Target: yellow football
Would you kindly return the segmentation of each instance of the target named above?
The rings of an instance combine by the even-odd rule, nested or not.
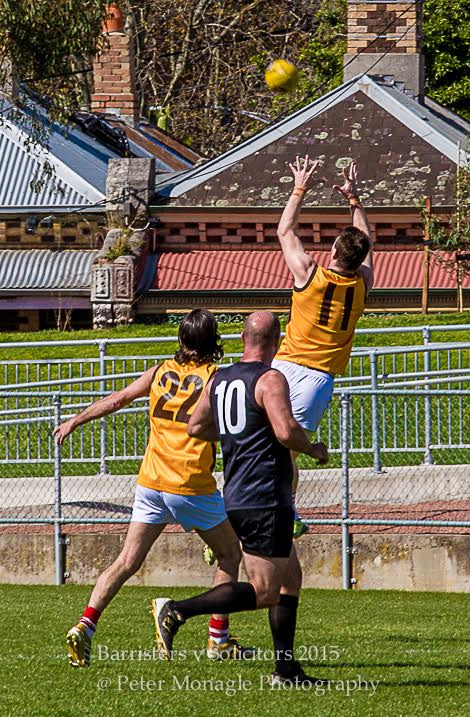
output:
[[[299,76],[297,68],[290,62],[284,59],[277,59],[270,64],[265,73],[265,81],[269,88],[274,91],[289,92],[293,90],[297,85]]]

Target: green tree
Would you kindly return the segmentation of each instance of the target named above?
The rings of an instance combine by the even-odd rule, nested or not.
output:
[[[280,114],[288,114],[342,82],[342,56],[345,48],[346,0],[279,0],[275,4],[270,0],[161,0],[156,4],[147,0],[129,0],[136,30],[138,83],[142,100],[141,112],[146,115],[146,107],[156,107],[169,112],[171,132],[182,138],[192,137],[196,149],[207,156],[212,156],[226,149],[271,122]],[[297,89],[289,94],[277,94],[268,89],[263,78],[267,65],[276,58],[286,58],[297,66],[300,77]]]
[[[470,93],[470,0],[424,0],[424,51],[426,58],[427,93],[434,99],[464,117],[470,120],[470,106],[468,100]]]
[[[312,17],[311,30],[305,44],[299,48],[296,58],[299,69],[299,81],[296,93],[292,95],[270,95],[271,114],[287,114],[296,110],[327,93],[342,83],[343,79],[343,56],[346,51],[346,34],[347,0],[321,0]]]
[[[467,165],[459,168],[456,179],[455,200],[455,209],[450,213],[445,222],[440,221],[434,216],[429,217],[429,232],[432,243],[432,250],[435,258],[443,268],[455,278],[457,293],[457,311],[462,312],[464,308],[463,303],[463,277],[470,275],[470,169]]]
[[[67,127],[71,114],[89,101],[92,78],[91,66],[94,55],[104,41],[102,26],[106,13],[104,0],[0,0],[0,123],[6,118],[13,120],[27,132],[25,144],[32,153],[40,146],[47,149],[51,126],[55,122]],[[58,193],[62,189],[56,185],[53,165],[46,159],[30,184],[35,191],[41,191],[47,178]]]
[[[0,0],[0,87],[6,100],[12,100],[20,106],[29,108],[28,116],[30,121],[34,114],[32,96],[35,100],[42,98],[43,118],[42,127],[47,126],[48,121],[65,119],[85,101],[91,77],[91,60],[103,40],[102,27],[106,4],[103,0],[15,0]],[[32,135],[37,139],[41,123],[37,123]],[[4,110],[8,103],[4,101]]]

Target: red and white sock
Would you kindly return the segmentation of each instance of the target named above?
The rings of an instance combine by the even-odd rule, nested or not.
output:
[[[221,619],[217,619],[212,616],[210,620],[209,627],[209,637],[217,644],[222,644],[227,643],[229,635],[229,618]]]
[[[101,611],[89,606],[87,606],[79,622],[83,623],[85,625],[87,634],[91,638],[94,636],[97,626],[98,621],[101,614]]]

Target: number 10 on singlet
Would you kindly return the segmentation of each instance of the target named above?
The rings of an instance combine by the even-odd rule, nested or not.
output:
[[[244,382],[239,378],[229,383],[226,381],[221,381],[214,391],[217,398],[217,406],[219,425],[219,429],[221,436],[229,433],[233,435],[241,433],[246,426],[246,390]]]

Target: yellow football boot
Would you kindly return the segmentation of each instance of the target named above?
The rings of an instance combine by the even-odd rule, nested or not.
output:
[[[218,660],[237,659],[241,660],[246,659],[253,659],[256,655],[256,648],[241,646],[238,642],[238,638],[229,635],[227,642],[218,644],[216,641],[211,638],[208,639],[207,652],[208,659],[213,660]]]
[[[71,628],[67,634],[66,640],[68,648],[68,654],[69,664],[74,667],[86,668],[90,666],[91,652],[91,639],[87,632],[84,623],[79,622],[78,624]]]
[[[205,563],[210,566],[214,564],[216,560],[216,556],[213,550],[207,545],[205,545],[203,551],[203,555]]]

